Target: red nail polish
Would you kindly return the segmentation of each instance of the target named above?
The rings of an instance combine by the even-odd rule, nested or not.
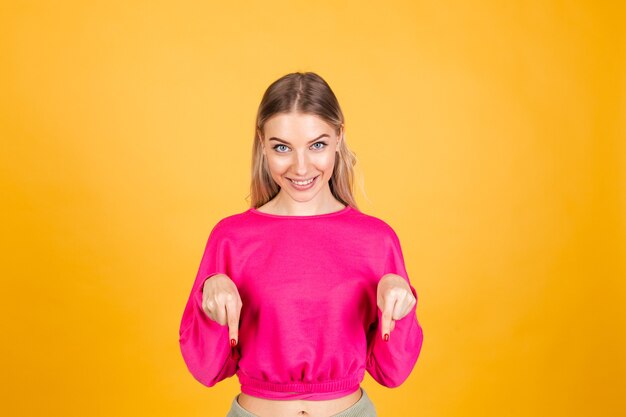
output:
[[[388,342],[387,341],[389,340],[389,334],[385,333],[387,334],[384,334],[384,341]]]
[[[231,347],[234,347],[237,343],[235,339],[231,339],[230,341]]]

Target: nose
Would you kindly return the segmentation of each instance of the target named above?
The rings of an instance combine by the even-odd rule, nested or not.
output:
[[[308,158],[305,152],[297,152],[295,158],[296,158],[294,162],[294,169],[295,173],[299,176],[303,176],[307,173],[308,159]]]

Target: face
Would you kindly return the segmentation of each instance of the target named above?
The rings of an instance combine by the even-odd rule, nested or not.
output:
[[[332,197],[328,183],[332,175],[334,166],[339,136],[335,133],[335,128],[314,114],[293,113],[280,113],[267,120],[261,135],[263,145],[263,149],[271,176],[280,187],[281,198],[289,197],[297,202],[305,202],[320,199],[324,200]]]

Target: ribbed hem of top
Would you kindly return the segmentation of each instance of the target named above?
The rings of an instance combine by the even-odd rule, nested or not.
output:
[[[245,393],[263,398],[274,399],[319,399],[317,400],[338,398],[349,394],[359,389],[364,377],[364,372],[351,377],[337,380],[315,383],[302,382],[290,383],[277,383],[258,380],[245,375],[240,372],[237,375],[241,385],[241,391]]]

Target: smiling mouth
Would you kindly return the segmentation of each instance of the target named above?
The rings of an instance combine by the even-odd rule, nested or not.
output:
[[[293,184],[304,186],[309,184],[316,179],[319,175],[306,180],[301,181],[297,181],[290,178],[288,178]]]

